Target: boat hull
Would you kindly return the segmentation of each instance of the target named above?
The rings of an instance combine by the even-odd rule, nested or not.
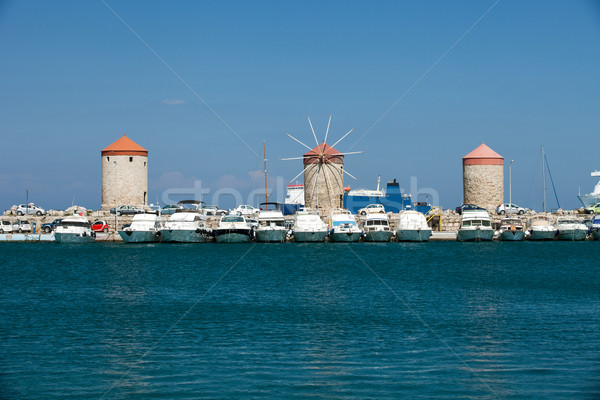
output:
[[[592,240],[600,240],[600,229],[596,228],[594,229],[592,229],[591,236]]]
[[[244,229],[215,229],[214,233],[215,235],[215,239],[217,243],[248,243],[250,240],[250,230]]]
[[[282,243],[286,241],[287,229],[258,229],[254,232],[256,233],[256,238],[257,242],[270,243]]]
[[[524,238],[524,231],[518,231],[504,230],[500,235],[500,240],[505,241],[522,241]]]
[[[421,242],[428,241],[432,233],[432,229],[423,229],[419,230],[413,229],[403,229],[397,231],[397,241],[404,242],[402,241],[411,242]]]
[[[371,231],[365,233],[365,241],[370,242],[388,242],[390,241],[392,236],[392,232],[390,231]]]
[[[160,242],[160,237],[157,231],[119,231],[119,234],[123,240],[127,243],[147,243]]]
[[[84,236],[80,234],[76,233],[64,233],[54,232],[55,242],[60,243],[90,243],[95,242],[95,237],[88,234]]]
[[[294,242],[324,242],[327,236],[327,231],[294,231]]]
[[[554,230],[531,230],[528,238],[529,240],[538,241],[548,241],[553,240],[555,239],[556,231]]]
[[[587,232],[586,230],[578,229],[566,229],[564,230],[559,230],[557,235],[557,239],[563,241],[580,241],[585,240],[587,236]]]
[[[579,195],[578,197],[584,207],[591,207],[596,204],[600,202],[600,195],[590,194],[586,195]]]
[[[482,241],[492,241],[494,233],[493,229],[459,229],[457,236],[457,241],[473,241],[477,242]]]
[[[171,230],[165,229],[160,231],[163,242],[180,243],[202,243],[210,241],[212,238],[208,231],[198,230],[187,230],[177,229]]]
[[[354,232],[348,231],[350,232],[336,232],[335,230],[331,232],[330,237],[330,241],[335,242],[358,242],[362,236],[362,232]]]

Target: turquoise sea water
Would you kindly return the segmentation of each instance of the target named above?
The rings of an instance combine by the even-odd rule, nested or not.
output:
[[[107,244],[75,245],[8,243],[0,245],[0,399],[216,399],[303,398],[326,399],[366,398],[507,399],[594,399],[600,397],[600,242],[506,243],[466,243],[444,242],[416,244],[384,243],[333,244],[141,245]]]

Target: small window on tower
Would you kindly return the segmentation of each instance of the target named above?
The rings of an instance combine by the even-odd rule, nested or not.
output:
[[[132,162],[133,161],[133,157],[129,157],[129,162]]]
[[[107,157],[107,162],[111,161],[110,160],[110,157]]]
[[[146,167],[146,164],[148,163],[144,162],[144,167]]]

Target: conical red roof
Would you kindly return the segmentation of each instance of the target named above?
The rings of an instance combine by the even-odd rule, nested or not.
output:
[[[146,156],[148,155],[148,151],[130,139],[125,135],[101,151],[102,155],[139,155]]]
[[[304,164],[318,163],[321,155],[323,155],[323,161],[329,163],[334,163],[343,164],[344,156],[338,151],[326,143],[322,143],[317,146],[308,152],[304,154]]]
[[[463,162],[463,165],[503,165],[504,158],[494,151],[489,147],[483,143],[471,152],[462,158]]]

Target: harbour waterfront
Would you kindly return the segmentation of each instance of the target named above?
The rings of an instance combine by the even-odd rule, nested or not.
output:
[[[374,398],[587,399],[600,396],[598,349],[600,345],[600,268],[597,262],[597,242],[562,243],[502,242],[476,243],[439,242],[434,245],[406,243],[300,244],[179,245],[98,243],[94,246],[42,243],[4,243],[0,248],[0,267],[3,278],[0,288],[0,398],[87,399],[309,398]]]

